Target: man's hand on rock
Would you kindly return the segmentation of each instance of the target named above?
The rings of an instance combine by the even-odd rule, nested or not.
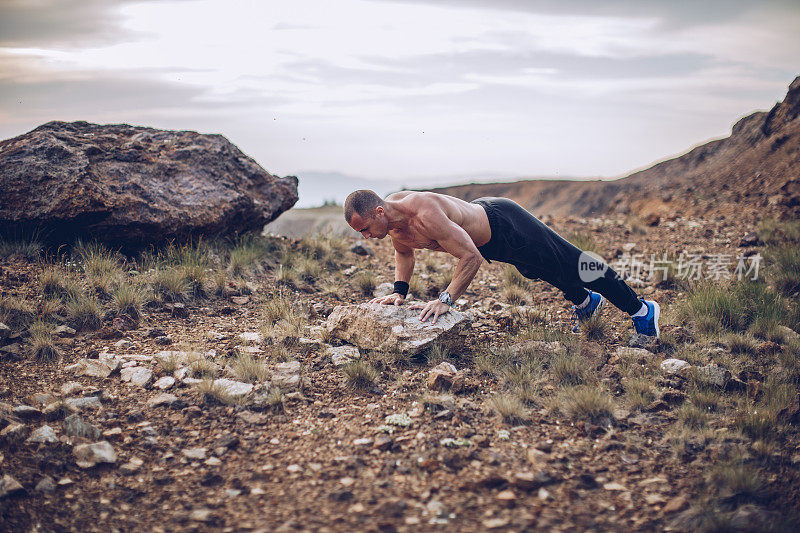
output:
[[[398,293],[393,293],[383,297],[375,298],[368,303],[376,303],[386,305],[402,305],[406,297]]]
[[[429,317],[433,316],[432,325],[435,324],[439,316],[447,312],[451,307],[437,299],[435,299],[424,304],[420,303],[412,304],[408,309],[423,309],[419,316],[420,321],[424,322]]]

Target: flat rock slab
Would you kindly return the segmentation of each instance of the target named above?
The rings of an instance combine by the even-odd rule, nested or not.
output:
[[[138,366],[134,366],[121,369],[121,377],[122,381],[130,383],[133,386],[143,387],[147,386],[152,379],[153,375],[153,371],[149,368]]]
[[[424,322],[419,321],[419,310],[412,310],[405,306],[398,306],[365,303],[357,305],[337,306],[329,316],[324,327],[333,336],[364,349],[384,351],[397,351],[404,354],[413,355],[422,351],[437,341],[447,344],[454,343],[463,329],[470,321],[468,316],[452,309],[438,317],[436,324],[432,324],[430,318]]]
[[[348,346],[327,346],[325,350],[325,355],[330,357],[334,366],[341,366],[360,358],[360,353],[357,347],[353,346]]]
[[[115,358],[108,358],[106,359],[80,359],[75,365],[71,365],[67,368],[74,370],[79,375],[102,378],[106,378],[119,368],[120,364],[119,360]]]
[[[248,394],[253,390],[254,386],[253,384],[241,382],[225,378],[222,378],[214,380],[214,384],[221,388],[225,394],[235,398],[239,398]]]

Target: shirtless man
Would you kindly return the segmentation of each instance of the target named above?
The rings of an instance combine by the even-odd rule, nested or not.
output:
[[[394,292],[386,297],[373,299],[372,303],[401,305],[405,301],[415,262],[413,250],[425,248],[449,253],[459,260],[451,282],[437,299],[410,307],[421,309],[420,321],[432,317],[432,323],[450,308],[466,289],[478,271],[484,259],[501,261],[514,265],[525,278],[544,280],[559,288],[573,304],[574,331],[599,310],[606,299],[631,316],[637,333],[657,337],[660,308],[656,302],[642,299],[605,263],[575,247],[515,202],[504,198],[481,198],[468,202],[443,194],[404,191],[389,195],[385,200],[372,191],[361,190],[351,193],[345,201],[344,214],[349,225],[367,239],[391,237],[396,259]]]

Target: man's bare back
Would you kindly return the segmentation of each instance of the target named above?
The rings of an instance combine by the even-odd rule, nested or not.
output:
[[[436,251],[446,251],[437,240],[431,238],[424,225],[420,223],[418,213],[422,210],[438,209],[444,213],[448,219],[465,230],[477,248],[485,244],[491,239],[491,232],[486,212],[481,206],[467,202],[457,198],[436,193],[403,191],[389,195],[386,200],[392,202],[397,202],[399,208],[413,214],[406,225],[388,231],[395,248],[422,249],[428,249]]]

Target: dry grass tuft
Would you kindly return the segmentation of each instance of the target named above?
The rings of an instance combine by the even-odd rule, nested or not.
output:
[[[100,328],[102,324],[103,309],[99,301],[93,296],[81,295],[81,296],[67,300],[65,306],[68,318],[70,322],[76,329],[92,331]]]
[[[29,328],[30,337],[29,354],[33,359],[43,362],[48,362],[56,360],[61,356],[60,352],[55,344],[52,333],[53,325],[42,321],[36,321]]]
[[[556,403],[558,410],[568,417],[574,419],[584,419],[596,422],[613,418],[614,402],[608,393],[600,387],[595,385],[580,385],[580,386],[564,388],[557,396]]]
[[[375,386],[379,373],[376,369],[369,364],[361,360],[355,360],[343,365],[342,369],[345,375],[347,385],[351,388],[358,391],[369,391]]]
[[[259,383],[267,381],[270,376],[269,368],[259,359],[250,354],[243,353],[239,353],[234,361],[232,366],[234,374],[239,380],[251,383]]]
[[[527,424],[530,420],[528,411],[521,399],[516,396],[511,394],[502,393],[494,396],[489,400],[491,408],[507,423],[513,425],[522,425]]]
[[[368,296],[372,294],[376,286],[376,282],[374,274],[367,272],[359,272],[354,279],[354,283],[359,292],[364,295]]]

